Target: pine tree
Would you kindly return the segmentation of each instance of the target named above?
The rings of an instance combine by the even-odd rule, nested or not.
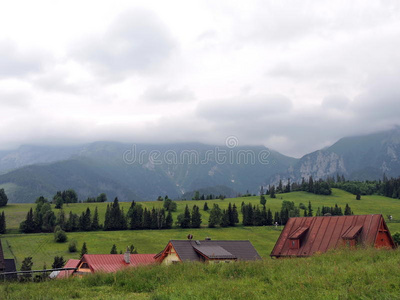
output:
[[[360,193],[357,193],[356,196],[356,200],[361,200],[361,196]]]
[[[111,230],[112,227],[111,226],[110,209],[110,208],[109,204],[107,204],[105,216],[104,226],[104,230]]]
[[[235,226],[235,224],[239,223],[239,216],[236,205],[234,203],[232,207],[232,212],[233,220],[234,224],[231,226]]]
[[[314,184],[312,176],[310,176],[309,179],[308,188],[308,192],[313,193],[314,193]]]
[[[254,220],[253,225],[258,226],[262,226],[262,216],[259,206],[257,206],[257,208],[256,206],[254,210],[253,208],[254,214]]]
[[[166,222],[165,209],[157,209],[157,217],[158,227],[159,229],[163,229],[167,228],[166,226]]]
[[[91,227],[91,212],[89,208],[90,207],[88,207],[85,212],[83,212],[80,218],[79,224],[80,226],[80,230],[83,231],[90,231]]]
[[[70,211],[69,216],[69,218],[66,224],[66,230],[69,231],[78,231],[79,229],[79,218],[77,214],[73,214],[72,211]]]
[[[222,212],[218,205],[219,204],[214,204],[212,209],[210,210],[210,214],[209,218],[208,227],[212,228],[221,223]]]
[[[157,213],[154,207],[153,207],[151,211],[151,223],[150,228],[153,229],[157,229],[158,227]]]
[[[233,204],[229,203],[228,208],[226,212],[228,216],[228,220],[229,226],[235,226],[234,217],[232,205]]]
[[[128,212],[129,218],[128,216],[129,224],[129,228],[132,229],[139,229],[143,228],[143,210],[141,204],[136,204],[130,207],[132,208],[130,209],[131,213]]]
[[[322,216],[321,211],[319,206],[317,210],[316,216]]]
[[[222,215],[220,225],[222,227],[228,227],[230,223],[229,222],[229,213],[228,211],[224,209],[222,212]]]
[[[254,222],[254,211],[253,206],[249,203],[248,205],[244,205],[243,210],[243,220],[242,222],[244,226],[253,226]]]
[[[93,218],[91,225],[91,230],[96,231],[100,229],[99,219],[98,210],[97,206],[96,206]]]
[[[285,225],[287,222],[289,218],[289,212],[287,208],[285,210],[285,208],[281,210],[280,217],[281,225]]]
[[[204,211],[208,211],[209,209],[207,202],[205,202],[203,209]]]
[[[180,220],[179,219],[181,228],[190,228],[191,224],[191,215],[189,210],[188,205],[186,205],[183,216],[182,220]]]
[[[166,227],[167,229],[171,229],[173,224],[173,220],[172,215],[170,211],[169,210],[166,218]]]
[[[267,224],[268,220],[267,222],[268,216],[267,211],[265,206],[263,206],[261,212],[261,225],[264,226],[269,225]]]
[[[312,217],[313,215],[313,211],[312,206],[310,201],[309,200],[308,211],[308,215],[306,216]]]
[[[151,227],[151,215],[150,211],[147,210],[147,208],[145,208],[143,214],[143,228],[146,229],[150,229]]]
[[[267,214],[267,224],[265,225],[272,225],[273,223],[272,213],[270,209],[268,209]]]
[[[346,204],[345,211],[344,210],[344,215],[352,215],[352,212],[348,204]]]
[[[4,189],[2,189],[4,188],[0,189],[0,207],[6,206],[8,202],[8,198],[6,194]]]
[[[36,224],[34,220],[33,210],[32,207],[28,212],[25,221],[21,222],[20,225],[20,231],[26,233],[31,233],[36,231]]]
[[[83,255],[88,254],[88,251],[87,247],[86,242],[84,242],[80,253],[80,256],[82,259]]]
[[[276,198],[275,189],[275,188],[273,185],[270,190],[270,198]]]
[[[199,211],[199,207],[195,205],[194,205],[192,210],[191,223],[191,227],[194,228],[200,228],[202,222],[201,215]]]
[[[114,243],[111,249],[110,254],[118,254],[116,245]]]
[[[57,215],[56,220],[56,226],[60,226],[62,230],[66,230],[66,221],[65,212],[61,209]]]
[[[264,195],[260,195],[260,204],[264,206],[266,205],[266,199]]]
[[[52,268],[54,269],[63,268],[63,266],[64,266],[66,262],[63,257],[64,256],[55,256],[54,259],[54,263],[53,261]]]
[[[25,257],[23,261],[22,260],[21,271],[31,271],[32,269],[33,264],[32,257]],[[21,276],[20,278],[22,281],[26,281],[30,279],[32,276],[33,275],[29,273]]]
[[[54,212],[49,209],[43,215],[42,219],[42,223],[41,230],[44,232],[53,232],[55,227],[56,219]]]
[[[6,223],[4,210],[0,215],[0,234],[5,234],[6,232]]]

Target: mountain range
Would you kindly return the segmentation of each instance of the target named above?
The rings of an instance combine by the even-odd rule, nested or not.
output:
[[[392,130],[361,136],[343,138],[331,146],[305,155],[299,159],[286,156],[263,146],[234,147],[236,145],[218,146],[190,143],[156,145],[146,144],[128,144],[113,142],[98,142],[77,146],[43,146],[25,145],[16,150],[0,152],[0,187],[5,189],[10,202],[34,202],[37,197],[42,195],[51,198],[57,190],[74,189],[81,200],[92,197],[104,192],[111,199],[118,197],[121,201],[142,200],[154,200],[161,195],[176,199],[188,197],[197,189],[205,193],[234,195],[235,191],[257,193],[260,187],[290,178],[292,182],[311,176],[316,179],[339,174],[349,179],[361,180],[382,178],[384,173],[390,177],[400,176],[400,128],[396,127]]]

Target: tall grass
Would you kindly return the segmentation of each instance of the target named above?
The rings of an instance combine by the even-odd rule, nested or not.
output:
[[[0,294],[5,299],[55,299],[78,298],[115,299],[400,299],[400,252],[374,249],[365,250],[339,250],[309,258],[281,259],[267,259],[255,262],[222,263],[213,265],[197,263],[187,263],[169,266],[150,266],[127,270],[113,274],[97,274],[64,280],[56,280],[40,283],[12,283],[0,285]]]

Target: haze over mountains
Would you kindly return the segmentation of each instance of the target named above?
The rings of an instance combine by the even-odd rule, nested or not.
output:
[[[104,192],[108,195],[109,199],[118,196],[121,201],[142,200],[154,200],[160,195],[167,195],[172,198],[179,198],[196,190],[217,194],[221,193],[234,197],[236,192],[257,192],[261,185],[267,185],[282,180],[300,181],[302,177],[324,178],[339,173],[350,179],[364,180],[381,178],[384,172],[389,177],[400,176],[400,127],[391,130],[363,136],[342,138],[330,147],[305,155],[299,159],[289,157],[262,146],[235,147],[235,145],[217,146],[189,143],[161,145],[140,144],[136,145],[111,142],[97,142],[75,147],[22,146],[15,151],[0,151],[0,188],[5,188],[11,202],[33,202],[40,195],[51,198],[56,191],[72,188],[76,190],[81,201]]]

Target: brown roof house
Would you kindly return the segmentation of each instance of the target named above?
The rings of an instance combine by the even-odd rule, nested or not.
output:
[[[12,272],[16,272],[16,267],[14,259],[5,259],[2,247],[1,240],[0,241],[0,279],[3,279],[3,276],[1,276],[1,273]],[[15,274],[11,274],[13,275],[6,275],[7,280],[8,279],[11,279],[16,278],[17,275]]]
[[[159,253],[154,257],[158,263],[171,264],[180,262],[191,261],[210,262],[214,263],[235,261],[240,260],[256,260],[261,258],[250,241],[242,240],[215,240],[207,239],[205,240],[197,241],[189,240],[171,240],[167,245],[163,251]]]
[[[270,255],[272,257],[303,257],[310,256],[317,252],[323,253],[330,249],[334,249],[343,246],[348,246],[352,247],[359,246],[366,246],[395,248],[394,242],[382,215],[378,214],[372,215],[334,216],[301,217],[290,218],[284,228]]]

